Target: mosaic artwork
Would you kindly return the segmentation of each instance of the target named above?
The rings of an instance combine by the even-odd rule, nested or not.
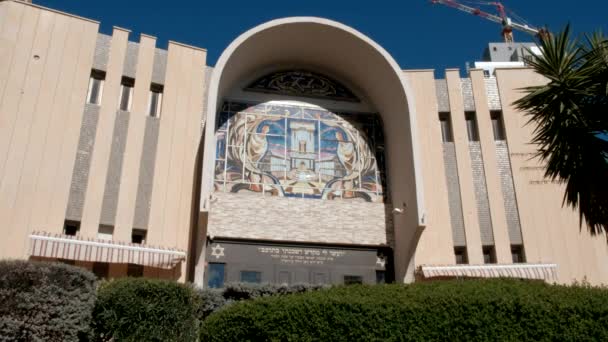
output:
[[[216,138],[215,190],[226,192],[251,192],[271,196],[310,198],[333,200],[338,199],[358,199],[371,202],[384,202],[384,145],[381,125],[376,114],[355,114],[335,113],[320,108],[281,102],[271,102],[256,104],[229,102],[224,104],[220,114]]]

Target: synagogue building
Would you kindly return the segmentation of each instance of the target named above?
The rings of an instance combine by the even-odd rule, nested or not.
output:
[[[590,236],[573,209],[562,207],[564,185],[547,180],[531,139],[534,128],[512,104],[522,96],[521,88],[546,82],[520,61],[521,48],[512,43],[490,44],[488,55],[495,56],[462,74],[460,70],[410,70],[398,64],[384,48],[352,27],[316,16],[280,18],[253,27],[233,40],[214,65],[208,65],[206,49],[169,41],[167,48],[158,48],[155,36],[130,34],[129,30],[115,26],[110,34],[99,33],[99,22],[21,1],[0,0],[0,258],[57,261],[83,266],[103,278],[139,276],[187,281],[206,287],[221,287],[228,282],[344,284],[424,281],[460,277],[514,277],[569,284],[575,281],[608,284],[608,247],[605,236]]]

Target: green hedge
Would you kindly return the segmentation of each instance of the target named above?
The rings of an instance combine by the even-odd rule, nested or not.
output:
[[[102,283],[98,291],[98,298],[93,313],[93,332],[96,339],[101,340],[134,341],[193,341],[197,339],[199,323],[197,312],[200,305],[200,299],[192,287],[172,281],[168,281],[140,278],[123,278]]]
[[[232,305],[211,315],[204,322],[201,331],[201,341],[242,341],[265,340],[319,341],[390,340],[430,341],[447,340],[531,340],[608,341],[608,290],[577,287],[553,286],[538,282],[528,282],[512,280],[471,280],[424,283],[409,285],[345,286],[301,294],[264,298]]]
[[[0,341],[75,341],[86,338],[88,331],[95,299],[96,277],[91,273],[78,267],[57,263],[44,263],[20,261],[0,261]]]
[[[219,289],[205,289],[199,290],[199,295],[201,299],[201,306],[199,310],[199,317],[202,321],[212,313],[217,311],[227,305],[235,302],[263,297],[300,293],[328,288],[326,285],[300,284],[285,285],[269,284],[230,283],[223,288]]]

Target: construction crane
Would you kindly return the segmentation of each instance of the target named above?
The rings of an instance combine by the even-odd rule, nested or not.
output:
[[[499,2],[477,1],[461,1],[461,2],[454,0],[430,0],[434,4],[440,4],[457,9],[470,14],[484,18],[502,25],[502,31],[501,33],[505,42],[513,42],[513,28],[541,38],[548,34],[547,30],[543,28],[536,28],[529,25],[520,17],[511,11],[507,10],[503,4]],[[463,4],[463,2],[469,3],[475,5],[494,6],[499,15],[489,13],[478,8]],[[524,23],[515,22],[506,13],[510,12],[511,16]]]

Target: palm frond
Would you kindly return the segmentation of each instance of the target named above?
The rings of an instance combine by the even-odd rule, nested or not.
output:
[[[530,60],[529,65],[538,73],[546,77],[548,81],[545,85],[524,88],[525,96],[514,103],[517,108],[526,112],[529,116],[528,124],[534,125],[532,142],[538,146],[538,155],[546,164],[546,177],[565,183],[564,204],[579,209],[580,222],[585,221],[589,231],[594,234],[608,231],[608,141],[598,138],[598,132],[608,132],[608,40],[600,32],[587,36],[581,41],[571,38],[569,25],[560,34],[540,40],[541,55]]]

